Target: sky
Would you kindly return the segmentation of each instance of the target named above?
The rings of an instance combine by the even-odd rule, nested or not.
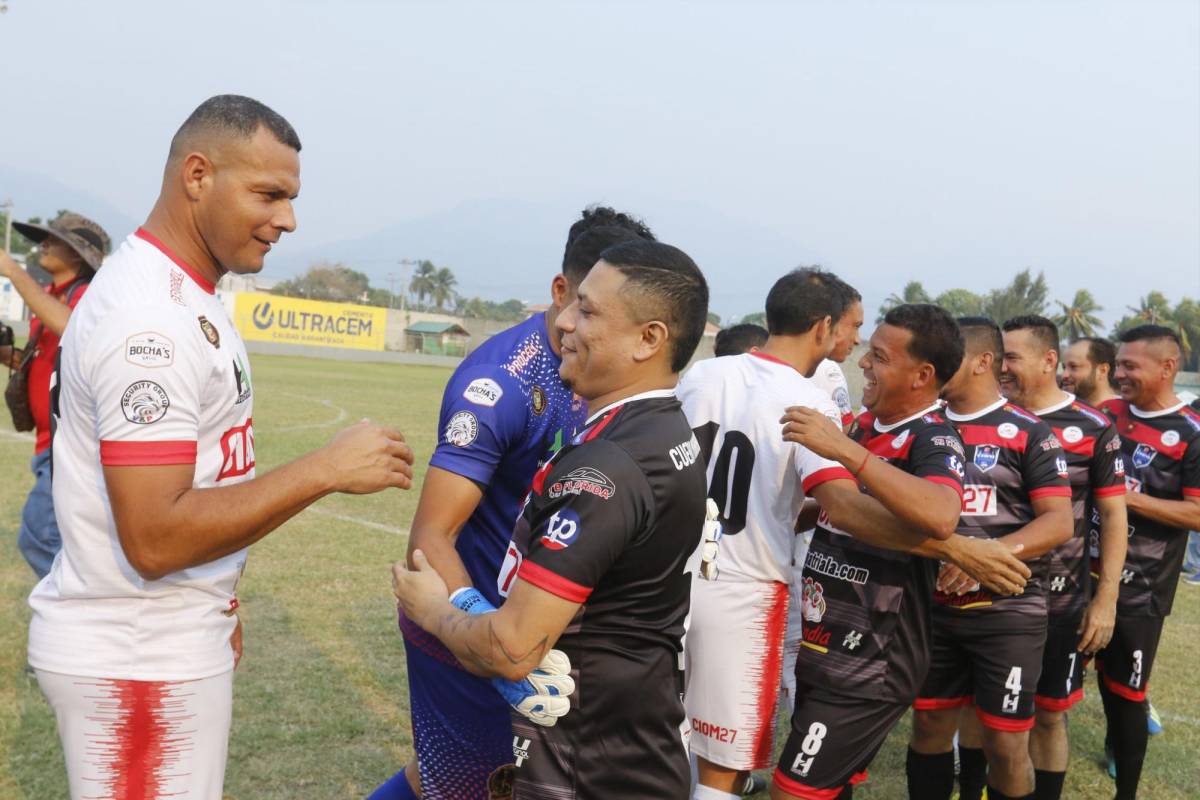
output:
[[[1200,2],[1022,0],[951,2],[577,2],[515,3],[191,0],[0,0],[0,76],[8,103],[0,133],[0,168],[82,191],[136,223],[144,218],[157,193],[169,137],[206,96],[230,91],[255,96],[289,118],[303,141],[299,229],[271,254],[265,272],[282,277],[303,269],[306,257],[395,226],[484,214],[495,239],[538,237],[532,252],[552,271],[566,227],[584,204],[600,200],[638,213],[665,239],[692,253],[713,284],[713,308],[726,316],[758,310],[772,279],[798,263],[821,263],[857,285],[871,307],[913,278],[935,293],[957,285],[979,291],[1004,283],[1021,267],[1045,271],[1055,299],[1089,287],[1111,321],[1150,288],[1200,298]],[[507,275],[528,295],[523,275],[542,264],[512,263],[500,249],[490,257],[459,252],[460,291],[503,297]],[[507,206],[553,216],[537,228],[490,217]],[[427,253],[355,253],[378,280],[395,259]],[[15,196],[17,218],[43,211]]]

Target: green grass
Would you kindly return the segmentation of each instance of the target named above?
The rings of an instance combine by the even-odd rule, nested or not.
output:
[[[246,654],[235,683],[234,721],[226,783],[226,796],[238,800],[361,798],[410,758],[411,750],[403,656],[390,589],[390,564],[404,553],[405,532],[418,496],[417,490],[364,497],[332,496],[254,546],[240,591]],[[447,369],[258,356],[253,358],[257,458],[263,471],[323,444],[337,429],[364,416],[400,427],[418,454],[418,479],[433,445],[440,393],[449,373]],[[32,480],[26,468],[33,442],[13,436],[6,417],[0,423],[0,531],[6,556],[0,560],[0,800],[66,798],[66,782],[52,717],[32,677],[25,672],[26,599],[34,578],[14,546],[20,510]],[[1166,630],[1152,680],[1154,701],[1164,717],[1167,732],[1151,741],[1141,798],[1200,797],[1200,693],[1189,663],[1200,628],[1200,589],[1183,586]],[[1065,798],[1107,798],[1113,786],[1096,765],[1102,742],[1102,716],[1091,684],[1087,699],[1072,717],[1072,763]],[[903,764],[908,723],[893,734],[872,767],[870,781],[855,794],[862,798],[904,798]]]

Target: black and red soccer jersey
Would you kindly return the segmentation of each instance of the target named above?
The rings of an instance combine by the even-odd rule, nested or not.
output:
[[[1094,498],[1123,495],[1125,491],[1125,465],[1115,427],[1103,413],[1070,396],[1062,402],[1036,414],[1051,427],[1062,446],[1068,469],[1075,522],[1073,537],[1048,554],[1047,602],[1051,623],[1056,624],[1081,618],[1090,597],[1089,558],[1089,536],[1095,511]]]
[[[907,704],[915,697],[928,668],[930,633],[930,606],[937,569],[937,561],[868,545],[835,528],[821,515],[803,569],[802,606],[803,638],[796,668],[797,684],[826,692]],[[851,427],[850,436],[879,457],[910,474],[949,486],[962,493],[963,447],[953,427],[943,417],[937,405],[893,425],[881,425],[869,414],[862,415]]]
[[[1114,417],[1125,461],[1128,491],[1144,493],[1156,498],[1179,501],[1189,496],[1200,496],[1200,414],[1183,404],[1158,412],[1142,412],[1123,400],[1109,403],[1108,410]],[[1122,573],[1118,607],[1119,614],[1165,616],[1170,613],[1186,546],[1187,530],[1153,521],[1130,510],[1129,521],[1131,530],[1124,569]]]
[[[659,391],[641,394],[600,412],[536,474],[498,579],[502,595],[507,594],[516,578],[583,606],[554,646],[569,656],[577,688],[570,713],[551,728],[530,725],[515,714],[518,796],[571,798],[578,796],[649,798],[686,796],[690,777],[682,734],[685,719],[680,662],[685,621],[690,605],[691,582],[704,522],[707,486],[700,448],[673,392]]]
[[[965,449],[965,470],[963,507],[957,532],[962,535],[980,538],[1000,538],[1016,532],[1034,519],[1033,500],[1047,496],[1069,497],[1068,465],[1063,448],[1048,424],[1022,409],[1003,400],[971,415],[957,415],[947,410],[946,415],[958,431]],[[1049,560],[1044,556],[1027,563],[1033,573],[1021,595],[1010,597],[995,595],[985,589],[963,595],[934,593],[936,607],[964,610],[1002,607],[1008,610],[1046,615],[1045,583]]]

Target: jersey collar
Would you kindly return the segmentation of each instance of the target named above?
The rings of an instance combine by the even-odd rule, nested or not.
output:
[[[1175,413],[1182,409],[1187,404],[1181,400],[1178,404],[1166,409],[1155,411],[1144,411],[1129,403],[1129,410],[1134,416],[1145,419],[1160,417]]]
[[[195,282],[202,290],[211,295],[215,293],[215,284],[210,281],[181,259],[162,242],[143,228],[139,227],[134,235],[152,245],[168,258]]]
[[[1041,416],[1058,411],[1068,406],[1076,400],[1076,396],[1070,393],[1066,393],[1067,396],[1065,400],[1046,408],[1031,412],[1036,416]]]
[[[874,427],[877,432],[883,433],[887,433],[927,414],[941,410],[941,402],[939,401],[932,405],[910,416],[894,423],[887,424],[883,424],[876,418],[874,422]]]
[[[949,406],[945,409],[946,417],[952,421],[964,422],[980,418],[1001,408],[1008,403],[1007,399],[1002,397],[994,403],[976,412],[966,415],[956,414],[950,410]]]
[[[672,389],[661,389],[657,390],[651,390],[621,399],[610,404],[590,415],[584,425],[590,425],[606,413],[616,407],[641,400],[661,398],[674,397],[676,392]]]

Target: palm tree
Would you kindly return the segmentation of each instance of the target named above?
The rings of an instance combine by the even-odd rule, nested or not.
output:
[[[905,304],[928,303],[933,302],[920,281],[910,281],[905,286],[900,296],[894,293],[888,296],[883,303],[876,321],[881,323],[888,311],[897,306]]]
[[[438,271],[434,264],[427,260],[422,260],[417,267],[410,283],[409,290],[412,294],[416,295],[419,303],[423,303],[424,299],[433,295],[435,290],[435,277]]]
[[[1184,369],[1195,370],[1200,362],[1193,344],[1200,342],[1200,304],[1190,298],[1184,298],[1176,306],[1173,312],[1174,323],[1172,327],[1180,337],[1183,353]]]
[[[1088,290],[1082,289],[1076,292],[1070,304],[1060,301],[1056,301],[1063,312],[1052,319],[1059,328],[1061,334],[1071,341],[1083,337],[1094,337],[1098,328],[1103,322],[1093,313],[1102,310]]]
[[[1138,306],[1130,306],[1126,307],[1133,313],[1133,323],[1165,325],[1172,317],[1169,303],[1163,293],[1156,291],[1152,291],[1139,300]]]
[[[454,288],[457,282],[453,272],[448,268],[443,267],[437,270],[432,277],[433,286],[431,294],[431,299],[440,310],[445,303],[453,299],[456,294]]]

